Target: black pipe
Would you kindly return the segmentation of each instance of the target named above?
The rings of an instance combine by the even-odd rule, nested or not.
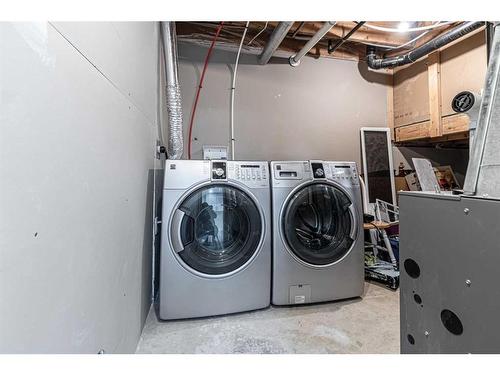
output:
[[[485,36],[486,40],[487,56],[487,61],[489,62],[490,55],[492,43],[493,41],[494,30],[496,26],[495,23],[491,22],[486,22],[486,31]]]
[[[298,33],[302,28],[305,24],[305,22],[301,22],[294,32],[292,34],[291,38],[295,38]]]
[[[377,58],[375,51],[375,47],[371,46],[367,47],[366,59],[368,66],[372,69],[391,68],[412,63],[434,51],[450,43],[475,30],[484,25],[484,22],[465,22],[454,29],[431,40],[417,48],[403,55],[386,58]]]
[[[347,40],[367,21],[361,21],[357,23],[357,25],[352,28],[345,36],[338,40],[334,43],[329,40],[328,45],[328,53],[331,54],[336,50]]]

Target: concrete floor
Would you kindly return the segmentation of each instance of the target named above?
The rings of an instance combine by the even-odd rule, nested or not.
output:
[[[375,284],[365,283],[365,290],[363,298],[330,303],[289,307],[273,307],[263,310],[220,317],[167,322],[158,321],[154,309],[150,310],[136,353],[399,353],[399,293],[384,288]]]

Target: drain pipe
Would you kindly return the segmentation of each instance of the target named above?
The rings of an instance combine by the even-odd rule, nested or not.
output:
[[[178,61],[175,22],[161,22],[161,26],[163,39],[163,50],[165,63],[166,81],[166,101],[168,117],[168,137],[167,154],[169,159],[181,159],[183,152],[183,130],[182,126],[183,122],[181,96],[180,87],[178,77]]]
[[[412,63],[434,51],[460,38],[484,25],[484,22],[464,22],[459,26],[444,34],[403,55],[385,58],[377,58],[375,51],[375,47],[369,45],[367,48],[366,60],[369,67],[375,70],[385,68],[392,68]]]
[[[258,59],[259,63],[263,65],[267,64],[270,59],[281,43],[288,33],[288,32],[293,25],[295,23],[293,22],[280,22],[273,31],[273,32],[269,40]]]
[[[333,28],[336,23],[335,21],[327,21],[323,25],[310,39],[299,52],[289,57],[289,61],[290,65],[295,67],[299,65],[301,58],[305,56],[328,32]]]

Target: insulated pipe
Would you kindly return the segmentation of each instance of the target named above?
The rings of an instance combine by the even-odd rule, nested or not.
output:
[[[280,22],[273,31],[273,32],[268,42],[264,48],[259,58],[259,63],[263,65],[267,64],[270,59],[281,43],[286,36],[291,27],[293,26],[294,22]]]
[[[178,65],[177,48],[175,22],[161,22],[161,26],[163,39],[163,50],[165,63],[166,81],[166,100],[168,119],[168,135],[167,154],[169,159],[181,159],[183,152],[182,106],[181,99],[181,95],[177,69]]]
[[[289,62],[291,66],[299,66],[301,58],[305,56],[333,27],[337,23],[334,21],[329,21],[324,23],[322,27],[313,35],[300,51],[293,55],[289,57]]]
[[[375,49],[373,46],[368,46],[366,58],[368,66],[372,69],[391,68],[408,64],[416,61],[434,51],[460,38],[484,25],[484,22],[465,22],[452,30],[433,39],[419,47],[403,55],[386,58],[376,58]]]

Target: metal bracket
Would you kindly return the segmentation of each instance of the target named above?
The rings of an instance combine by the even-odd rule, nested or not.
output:
[[[166,148],[164,145],[163,146],[159,140],[156,140],[156,157],[157,159],[161,159],[161,154],[165,154],[166,157]]]
[[[295,54],[289,57],[289,63],[292,67],[296,67],[300,65],[300,60],[296,61],[295,58],[296,55]]]
[[[156,236],[158,234],[159,230],[159,225],[162,224],[162,220],[157,217],[155,217],[154,220],[154,235]]]

